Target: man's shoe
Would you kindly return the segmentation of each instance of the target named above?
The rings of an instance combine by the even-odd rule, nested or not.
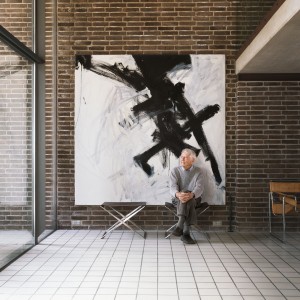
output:
[[[193,240],[189,234],[185,234],[187,235],[182,235],[181,239],[184,244],[195,244],[196,242],[197,241]]]
[[[180,237],[178,236],[181,236],[183,233],[183,229],[182,229],[178,227],[176,227],[174,231],[173,230],[172,235]]]

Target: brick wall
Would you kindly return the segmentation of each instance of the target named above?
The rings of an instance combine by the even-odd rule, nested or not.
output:
[[[265,228],[267,223],[268,204],[267,197],[269,180],[278,179],[299,179],[300,159],[300,82],[239,82],[237,86],[237,97],[236,114],[237,118],[236,143],[236,220],[239,230],[252,230],[255,228]],[[298,227],[296,219],[287,224],[292,226],[288,229]]]
[[[237,177],[237,169],[242,163],[236,159],[237,141],[240,132],[237,127],[239,103],[237,96],[237,81],[234,68],[237,50],[254,30],[266,12],[270,10],[275,1],[231,1],[217,0],[197,1],[193,0],[177,1],[166,0],[162,1],[121,0],[93,1],[60,0],[57,7],[57,34],[58,50],[57,75],[57,175],[58,221],[59,228],[75,228],[74,221],[80,221],[80,228],[103,228],[110,219],[95,206],[74,206],[74,58],[76,54],[226,54],[226,156],[227,202],[225,206],[212,207],[201,221],[202,227],[211,228],[212,220],[221,220],[224,226],[212,229],[228,230],[230,216],[229,211],[233,208],[233,216],[237,222],[232,228],[243,229],[243,221],[256,220],[250,222],[253,228],[261,207],[256,204],[258,200],[266,201],[266,190],[262,191],[252,205],[247,220],[243,217],[242,201],[252,201],[250,197],[256,190],[255,186],[250,186],[244,199],[241,194],[241,183]],[[148,229],[167,227],[175,221],[159,206],[148,206],[136,221]],[[52,1],[48,1],[47,14],[50,16],[53,10]],[[46,23],[47,31],[51,31],[52,26],[50,18]],[[49,46],[54,40],[50,33],[46,39]],[[266,228],[265,218],[261,217],[263,228]],[[51,56],[52,49],[48,49],[47,55]],[[253,168],[251,163],[247,168]],[[49,71],[49,81],[51,76]]]
[[[5,27],[7,30],[21,41],[28,47],[31,48],[32,46],[32,0],[2,0],[0,9],[1,17],[1,25]]]

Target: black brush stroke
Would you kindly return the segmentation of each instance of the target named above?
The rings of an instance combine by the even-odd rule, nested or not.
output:
[[[112,65],[104,62],[94,63],[91,61],[92,55],[77,55],[76,58],[76,68],[78,68],[80,63],[83,68],[84,68],[97,74],[125,84],[125,85],[133,88],[137,91],[140,91],[146,88],[143,76],[138,72],[134,70],[130,70],[129,68],[125,66],[121,63],[116,63]]]

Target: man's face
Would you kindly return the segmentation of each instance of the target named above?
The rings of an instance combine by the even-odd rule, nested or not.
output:
[[[180,157],[180,165],[186,170],[188,169],[192,166],[194,162],[194,157],[189,154],[185,152],[183,152]]]

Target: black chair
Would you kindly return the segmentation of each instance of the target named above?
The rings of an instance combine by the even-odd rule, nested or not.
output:
[[[207,202],[201,202],[196,204],[196,210],[197,216],[198,216],[202,214],[208,209],[209,209],[209,206]],[[171,201],[173,202],[165,202],[165,206],[172,214],[178,218],[177,215],[177,208],[175,203],[174,202],[176,201]],[[165,231],[165,238],[169,238],[172,234],[172,233],[175,228],[177,224],[177,222]]]

